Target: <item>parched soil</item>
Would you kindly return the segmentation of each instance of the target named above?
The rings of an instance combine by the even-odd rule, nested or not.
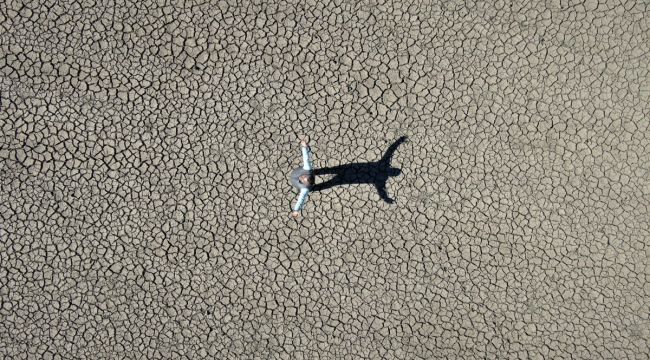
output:
[[[649,1],[425,1],[341,0],[280,2],[272,1],[9,1],[0,5],[0,357],[11,359],[564,359],[646,359],[650,358],[650,7]],[[317,177],[320,184],[335,177],[334,185],[311,192],[299,219],[288,216],[297,194],[287,175],[302,162],[298,137],[309,134],[315,169],[340,169]]]

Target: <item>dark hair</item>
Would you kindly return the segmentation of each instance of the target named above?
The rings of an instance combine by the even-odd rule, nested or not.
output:
[[[307,176],[307,183],[304,185],[313,186],[315,181],[314,176],[312,176],[305,174],[306,175],[301,175],[300,178],[304,177],[302,176]]]

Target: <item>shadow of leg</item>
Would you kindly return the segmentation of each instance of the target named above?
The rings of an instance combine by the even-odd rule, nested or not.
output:
[[[327,181],[320,183],[315,184],[312,188],[311,191],[321,191],[335,186],[340,185],[343,183],[340,176],[336,176],[331,179]]]
[[[313,171],[316,176],[320,175],[333,174],[338,174],[343,171],[348,167],[344,165],[340,165],[340,166],[331,167],[314,169]]]

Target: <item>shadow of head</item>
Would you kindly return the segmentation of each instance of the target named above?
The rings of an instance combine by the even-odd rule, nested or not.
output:
[[[392,176],[397,176],[401,175],[402,172],[401,169],[397,168],[389,168],[387,174],[389,176],[394,177]]]

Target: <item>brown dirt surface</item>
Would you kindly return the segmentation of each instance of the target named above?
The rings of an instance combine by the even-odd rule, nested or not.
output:
[[[0,357],[11,359],[209,359],[648,359],[650,355],[650,128],[650,3],[646,1],[314,1],[44,1],[7,1],[0,8]],[[311,193],[299,218],[288,216],[297,192],[286,179],[301,162],[298,136],[309,135],[318,181],[329,185]]]

